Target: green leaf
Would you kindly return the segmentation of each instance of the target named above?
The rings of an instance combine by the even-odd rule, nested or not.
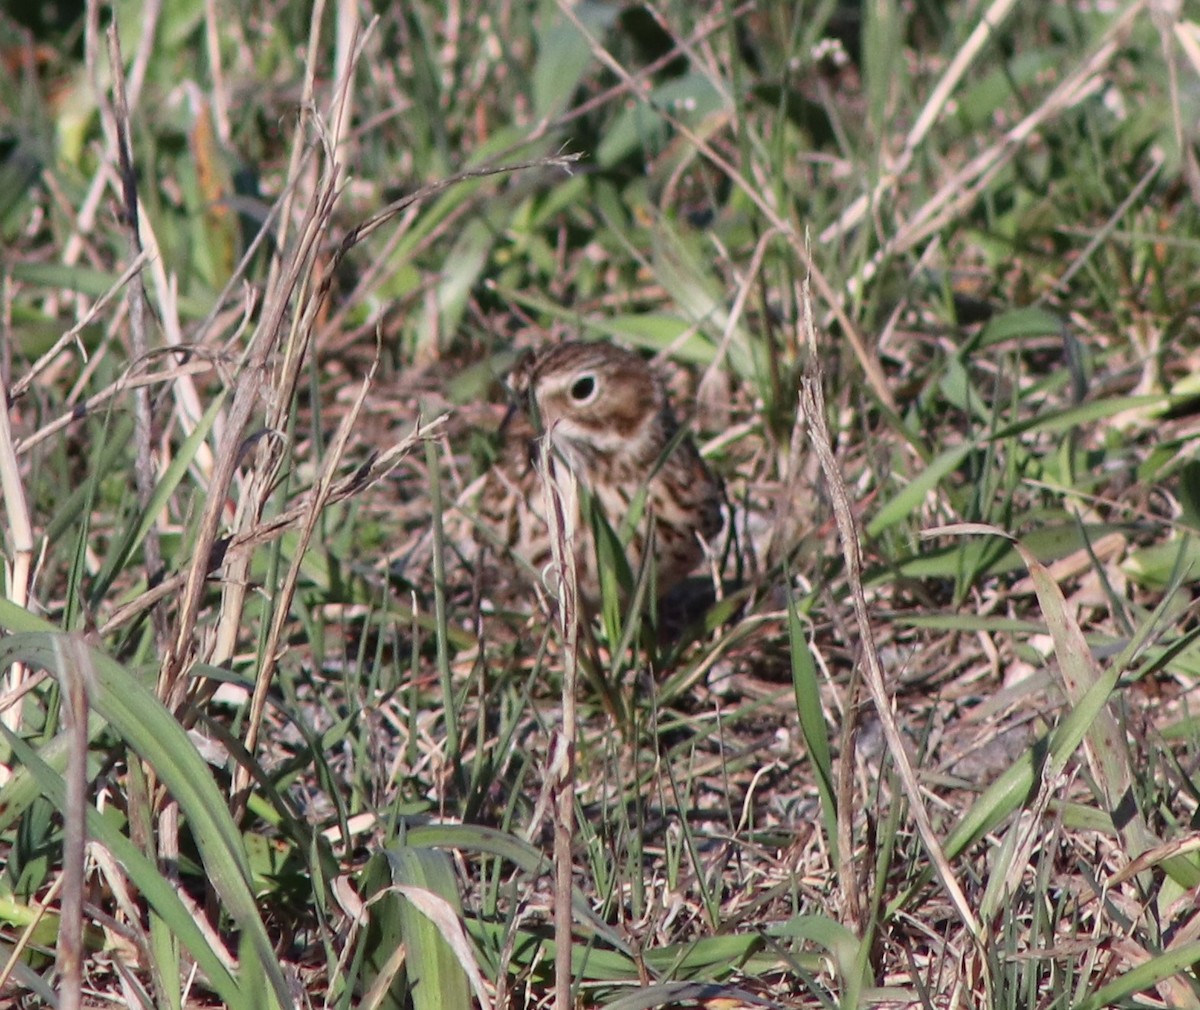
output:
[[[365,977],[375,991],[376,1007],[397,1010],[410,1006],[415,1010],[440,1010],[444,1007],[468,1007],[472,1005],[472,987],[468,973],[445,934],[461,926],[461,910],[453,864],[446,854],[430,848],[399,845],[375,855],[365,871],[363,891],[369,898],[369,925],[366,935]],[[434,899],[424,903],[455,918],[440,929],[433,917],[413,903],[423,894]],[[402,974],[394,978],[387,974],[394,963],[391,955],[402,944],[405,950]]]
[[[537,59],[533,70],[532,93],[534,110],[537,118],[552,119],[565,110],[583,77],[591,67],[591,46],[586,36],[560,13],[546,10],[544,14],[545,28],[538,33]],[[619,7],[601,3],[583,2],[574,6],[574,13],[594,37],[602,37],[620,14]]]
[[[989,320],[982,330],[978,343],[982,348],[997,343],[1020,338],[1058,335],[1063,332],[1064,322],[1058,315],[1037,307],[1024,307],[1003,312]]]
[[[105,817],[90,805],[86,811],[88,837],[101,843],[119,863],[156,913],[191,954],[215,991],[233,1007],[241,1003],[238,984],[196,925],[191,912],[180,900],[175,887],[141,851]],[[24,741],[0,723],[0,729],[24,770],[47,798],[66,814],[66,786],[61,774],[52,768]],[[7,803],[10,783],[0,793],[0,805]]]
[[[800,616],[789,579],[788,592],[788,628],[792,667],[792,677],[799,722],[815,775],[822,806],[822,814],[828,847],[834,864],[838,862],[838,812],[831,752],[821,699],[816,666]]]
[[[1196,963],[1200,961],[1200,941],[1193,941],[1181,945],[1151,958],[1119,976],[1074,1005],[1074,1010],[1099,1010],[1103,1008],[1126,1004],[1128,999],[1138,993],[1153,989],[1157,983],[1183,972],[1191,974]]]
[[[925,502],[926,498],[945,476],[957,469],[968,454],[978,447],[973,443],[964,443],[943,452],[937,457],[919,474],[883,505],[866,527],[867,536],[875,537],[887,529],[901,522],[920,507]]]
[[[1185,534],[1131,552],[1122,564],[1122,570],[1139,585],[1150,589],[1161,590],[1171,583],[1179,570],[1191,573],[1200,572],[1200,538]]]
[[[87,650],[91,706],[153,770],[180,806],[201,856],[209,879],[235,924],[257,948],[260,960],[281,1007],[290,1005],[290,997],[276,957],[251,892],[249,864],[239,834],[207,765],[176,720],[138,678],[97,650]],[[18,633],[0,641],[0,668],[17,661],[63,676],[69,650],[61,648],[67,636],[60,634]]]
[[[7,267],[13,277],[33,285],[49,288],[69,290],[95,298],[101,297],[113,289],[119,277],[119,272],[110,272],[82,266],[68,266],[60,264],[19,261]],[[202,319],[211,307],[211,299],[201,299],[179,294],[176,304],[182,318]]]
[[[604,168],[608,168],[640,150],[648,157],[666,136],[667,124],[659,109],[684,122],[695,123],[707,116],[724,108],[724,98],[705,74],[692,72],[653,89],[649,103],[637,101],[624,108],[611,125],[596,150],[596,162]]]

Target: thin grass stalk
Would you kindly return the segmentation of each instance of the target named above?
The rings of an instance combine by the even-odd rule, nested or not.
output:
[[[118,24],[114,20],[107,32],[109,62],[112,75],[112,98],[110,114],[114,120],[118,174],[121,184],[123,218],[131,261],[138,259],[143,250],[139,230],[139,204],[136,173],[133,163],[130,110],[125,88],[124,70]],[[156,478],[152,449],[152,422],[149,390],[138,386],[134,391],[134,474],[139,508],[145,511],[153,495]],[[140,274],[132,279],[126,290],[129,323],[131,368],[145,359],[148,352],[146,295]],[[163,562],[157,525],[152,523],[145,531],[143,551],[147,582],[152,583],[161,573]],[[151,614],[159,653],[165,651],[168,633],[167,616],[162,610],[156,609]],[[152,32],[153,22],[146,27]]]
[[[947,859],[925,808],[921,790],[898,728],[884,679],[883,665],[876,647],[862,581],[862,560],[858,528],[833,450],[826,419],[822,369],[810,312],[805,312],[808,323],[807,341],[810,351],[810,372],[801,380],[800,407],[811,432],[811,443],[821,464],[839,533],[863,657],[865,678],[893,761],[899,774],[917,828],[931,863],[960,918],[981,950],[986,946],[981,928]]]
[[[205,43],[211,86],[209,93],[211,97],[212,115],[218,137],[223,145],[228,149],[232,147],[232,131],[229,111],[230,105],[229,90],[225,81],[221,57],[221,25],[216,0],[204,0]]]
[[[1164,155],[1158,151],[1152,151],[1149,156],[1152,163],[1130,192],[1113,211],[1106,221],[1072,259],[1058,279],[1040,295],[1034,304],[1041,305],[1048,304],[1056,294],[1066,294],[1070,281],[1091,262],[1096,252],[1108,244],[1126,217],[1139,203],[1150,184],[1158,179],[1164,167]]]
[[[359,5],[352,0],[336,0],[334,40],[333,80],[346,82],[346,86],[338,89],[339,100],[332,119],[333,131],[333,150],[337,150],[341,143],[348,139],[348,125],[354,120],[354,89],[348,87],[354,68],[358,65],[366,35],[370,34],[370,27],[365,34],[361,30]],[[336,183],[340,187],[345,181],[347,159],[340,159],[335,163]],[[379,21],[377,14],[372,20],[372,26]]]
[[[531,169],[560,168],[569,173],[572,166],[583,157],[579,153],[551,156],[505,165],[490,165],[482,168],[465,170],[428,184],[386,206],[349,231],[340,245],[334,260],[338,262],[354,246],[397,216],[415,205],[419,204],[462,182],[499,175],[508,175]]]
[[[11,977],[16,974],[19,979],[22,969],[29,970],[22,959],[34,943],[33,939],[37,929],[61,893],[65,882],[64,874],[59,874],[52,882],[42,899],[31,902],[34,914],[9,948],[9,956],[0,966],[0,990],[7,992]]]
[[[238,381],[205,508],[200,521],[193,563],[188,571],[171,645],[159,670],[158,695],[169,709],[176,710],[184,701],[188,685],[187,671],[200,654],[201,646],[195,635],[201,600],[212,563],[213,550],[224,504],[241,455],[243,435],[270,382],[271,366],[294,292],[310,277],[317,246],[330,221],[335,194],[326,189],[310,205],[299,243],[280,284],[268,303]],[[178,806],[169,801],[160,814],[159,852],[169,865],[176,865],[178,852]],[[261,444],[252,476],[261,480],[278,463]],[[271,481],[264,481],[264,492],[256,497],[249,488],[250,501],[265,503]],[[252,522],[261,517],[261,507],[253,515]],[[240,598],[235,598],[240,618]]]
[[[549,527],[560,629],[563,637],[562,726],[552,747],[549,776],[554,794],[554,858],[555,876],[553,906],[555,953],[555,1005],[558,1010],[569,1010],[573,1005],[571,960],[573,948],[572,885],[575,793],[575,745],[577,729],[576,706],[580,614],[576,565],[573,544],[574,524],[578,519],[578,488],[573,471],[566,467],[553,467],[549,433],[540,440],[537,464]]]
[[[122,271],[120,275],[107,292],[94,302],[77,322],[61,335],[47,351],[38,357],[34,363],[17,379],[13,382],[9,391],[10,399],[15,400],[26,392],[46,369],[71,343],[78,343],[81,334],[100,314],[129,281],[140,273],[148,258],[148,252],[142,251]],[[80,354],[85,353],[80,346]]]
[[[280,281],[270,291],[262,321],[254,336],[245,362],[236,380],[235,390],[197,537],[194,558],[189,570],[176,622],[173,646],[161,669],[159,691],[165,703],[174,708],[182,698],[182,675],[195,649],[193,636],[223,509],[242,452],[244,433],[269,384],[270,364],[281,337],[293,294],[310,272],[315,251],[328,226],[335,195],[327,190],[309,204],[299,242]]]
[[[709,412],[719,409],[722,398],[721,385],[725,382],[719,369],[724,362],[744,312],[747,300],[752,289],[758,280],[767,248],[778,233],[775,228],[768,228],[756,243],[750,263],[738,285],[737,292],[729,310],[727,322],[719,344],[701,378],[697,388],[697,400]]]
[[[334,484],[334,475],[344,456],[347,445],[378,367],[378,354],[362,384],[358,395],[343,419],[327,452],[299,534],[290,565],[283,583],[276,592],[271,626],[261,656],[262,661],[257,676],[244,738],[244,745],[248,754],[254,756],[267,698],[286,623],[290,617],[291,606],[307,551]],[[249,786],[250,772],[249,766],[239,765],[235,777],[234,793],[239,797],[235,818],[240,818],[245,789]]]
[[[296,315],[283,351],[283,360],[275,374],[265,425],[273,435],[260,444],[255,464],[239,502],[238,528],[259,523],[276,486],[278,470],[283,458],[282,442],[320,310],[326,299],[329,285],[329,273],[318,281],[313,278],[320,243],[316,235],[326,230],[338,192],[341,169],[336,152],[344,132],[352,81],[351,64],[337,81],[329,114],[332,125],[327,132],[319,118],[311,119],[325,143],[326,178],[321,182],[319,201],[327,210],[309,222],[309,230],[301,232],[306,268],[300,288],[301,309]],[[230,564],[224,585],[213,658],[218,663],[226,662],[233,653],[242,624],[250,559],[249,555]],[[274,648],[263,653],[251,706],[252,714],[245,743],[252,755],[276,659]],[[291,590],[284,588],[282,600],[277,598],[268,639],[278,641],[283,621],[290,610]],[[311,536],[313,516],[320,514],[321,503],[300,526],[307,537]],[[249,783],[249,771],[239,767],[236,794]],[[332,481],[331,474],[318,487],[318,497],[329,492]],[[293,579],[304,552],[302,547],[293,559]],[[355,47],[356,58],[362,51]]]
[[[298,254],[305,264],[299,297],[303,307],[293,319],[283,353],[284,362],[270,372],[272,378],[263,377],[267,390],[262,397],[268,404],[263,436],[259,441],[253,465],[243,483],[234,522],[235,530],[259,525],[277,486],[278,473],[285,454],[289,413],[294,403],[294,392],[309,342],[309,328],[319,297],[314,297],[310,271],[316,267],[316,241],[303,243],[306,252]],[[234,654],[244,621],[244,610],[252,557],[248,553],[227,563],[222,583],[222,593],[209,660],[217,664],[227,663]],[[260,664],[256,676],[255,697],[269,683],[274,666],[274,656],[259,650]],[[309,223],[310,235],[328,222],[328,215],[322,214]],[[248,746],[252,754],[258,729],[251,727]],[[325,195],[331,213],[332,195],[327,189]],[[277,616],[281,601],[274,599],[273,604]],[[248,784],[239,773],[238,781],[241,786]],[[285,602],[282,608],[286,614],[288,606]]]
[[[967,208],[972,206],[990,182],[1051,119],[1065,112],[1102,87],[1101,71],[1122,52],[1122,46],[1138,17],[1143,13],[1147,0],[1139,0],[1127,7],[1108,29],[1094,51],[1053,89],[1041,104],[1005,133],[1002,138],[975,157],[946,181],[932,197],[922,202],[916,214],[898,227],[895,233],[865,266],[857,283],[869,278],[884,259],[907,251],[947,225]]]
[[[5,595],[15,605],[23,609],[28,606],[32,577],[32,567],[35,544],[33,529],[12,435],[7,390],[5,386],[0,388],[4,398],[0,406],[0,488],[8,521],[10,558],[5,563]],[[24,663],[13,663],[4,681],[5,695],[10,697],[23,689],[29,674]],[[9,729],[19,733],[22,722],[22,705],[14,704],[0,711],[0,718]],[[8,769],[0,770],[0,782],[7,781]]]
[[[863,922],[863,892],[860,873],[856,871],[855,825],[857,806],[854,800],[855,792],[860,721],[860,702],[862,691],[862,679],[856,671],[852,676],[839,739],[836,780],[836,856],[838,864],[838,879],[843,901],[843,916],[849,919],[848,924],[858,937],[862,935]]]
[[[445,418],[440,417],[417,427],[406,437],[378,456],[368,465],[336,482],[325,504],[332,505],[352,497],[386,477],[410,450],[413,443],[435,435]],[[299,500],[277,515],[261,521],[250,529],[231,537],[221,548],[221,556],[228,562],[239,559],[297,527],[307,514],[307,496],[300,496]],[[116,609],[100,629],[101,636],[105,637],[120,629],[166,598],[179,594],[185,588],[191,570],[167,577],[158,585]]]
[[[147,387],[163,383],[176,383],[181,377],[210,372],[213,368],[212,363],[207,361],[192,361],[165,371],[136,376],[126,372],[114,382],[79,402],[58,417],[15,444],[16,456],[22,456],[77,420],[80,414],[91,414],[114,398],[133,388]]]
[[[433,580],[436,655],[438,676],[441,687],[445,729],[445,757],[457,779],[460,772],[461,741],[459,733],[457,708],[450,666],[445,588],[444,502],[442,497],[437,446],[430,441],[426,446],[426,471],[429,476],[431,531],[433,548],[431,565]]]
[[[110,178],[110,168],[107,162],[102,161],[88,186],[87,192],[74,219],[72,232],[64,244],[61,262],[66,266],[75,266],[85,251],[84,237],[92,232],[104,197],[109,188]],[[52,309],[47,314],[52,315]]]
[[[538,123],[531,133],[505,151],[502,155],[524,148],[551,133],[557,132],[579,119],[591,114],[607,105],[620,102],[629,94],[638,92],[661,71],[675,61],[682,53],[695,49],[721,30],[727,30],[747,14],[760,8],[756,0],[750,0],[731,9],[716,9],[698,20],[696,27],[688,38],[682,40],[672,37],[672,45],[662,54],[646,65],[624,75],[617,83],[581,102],[554,119]]]
[[[897,186],[910,166],[918,148],[947,106],[953,93],[970,67],[996,35],[1016,4],[1016,0],[993,0],[992,4],[983,14],[966,41],[958,50],[929,95],[920,113],[905,138],[903,147],[895,162],[878,181],[871,193],[859,196],[819,235],[819,244],[823,246],[835,244],[841,235],[858,225],[872,208],[876,207],[884,195]]]
[[[293,202],[297,197],[295,183],[301,178],[301,170],[305,163],[304,154],[309,145],[305,137],[311,112],[314,108],[315,80],[320,62],[319,58],[321,31],[326,0],[315,0],[312,11],[299,108],[302,114],[297,117],[296,131],[292,141],[290,157],[286,175],[289,185],[285,188],[275,241],[276,247],[280,252],[271,259],[265,289],[270,292],[277,285],[283,266],[283,252],[288,246],[289,231],[292,221]]]
[[[290,204],[291,195],[297,186],[298,175],[288,175],[284,181],[280,193],[275,199],[257,231],[222,288],[214,299],[210,311],[194,330],[194,338],[197,343],[203,343],[230,300],[236,286],[243,284],[248,268],[275,227],[286,203]],[[244,300],[243,319],[234,336],[227,339],[225,349],[235,345],[241,332],[247,325],[253,306],[251,299],[247,296]],[[306,145],[301,153],[300,160],[311,154],[312,148]],[[165,334],[170,341],[172,335],[168,327]]]
[[[139,232],[143,248],[149,257],[148,274],[154,290],[157,313],[161,323],[161,337],[164,347],[183,348],[186,343],[179,317],[175,282],[167,277],[164,261],[153,225],[143,206],[139,204]],[[170,387],[175,403],[174,415],[185,438],[193,432],[204,413],[202,397],[189,372],[181,370]],[[203,485],[211,475],[214,463],[212,449],[207,441],[198,446],[194,467]],[[171,356],[179,362],[186,361],[185,355]],[[218,438],[221,431],[219,420],[214,430]]]
[[[1184,44],[1185,54],[1188,48],[1184,41],[1198,27],[1194,21],[1185,22],[1181,17],[1183,4],[1170,2],[1151,3],[1150,14],[1160,34],[1164,63],[1167,73],[1175,147],[1182,159],[1181,172],[1188,185],[1193,202],[1200,203],[1200,164],[1193,141],[1195,136],[1194,118],[1190,110],[1185,113],[1182,107],[1191,84],[1181,89],[1178,54],[1172,39],[1177,39]]]
[[[302,366],[308,341],[306,333],[310,313],[312,281],[307,275],[301,282],[299,298],[303,306],[293,320],[283,352],[284,362],[271,370],[271,379],[264,378],[264,399],[268,405],[263,432],[257,443],[252,465],[243,482],[233,525],[235,529],[246,529],[260,523],[278,486],[279,472],[288,449],[288,414],[294,403],[295,372]],[[244,623],[244,613],[252,556],[247,554],[226,563],[210,661],[219,664],[227,663],[234,654]],[[256,699],[271,681],[276,659],[275,654],[260,641],[256,654],[259,660],[254,693]],[[285,615],[289,608],[289,598],[273,592],[271,602],[273,628],[281,610]],[[252,722],[245,742],[251,754],[257,739],[257,728]],[[248,784],[240,767],[234,792]],[[268,577],[273,590],[276,573],[273,568]],[[305,261],[311,269],[316,262],[305,257]],[[309,521],[307,515],[299,526],[306,527]],[[263,629],[268,639],[272,632]]]

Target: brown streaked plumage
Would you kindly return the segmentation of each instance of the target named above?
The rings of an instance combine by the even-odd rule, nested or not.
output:
[[[650,523],[654,526],[656,587],[660,599],[692,572],[704,556],[702,541],[712,540],[722,528],[723,486],[705,464],[687,433],[681,434],[660,378],[641,356],[607,343],[572,342],[551,346],[520,361],[509,383],[541,432],[549,432],[554,467],[566,465],[597,502],[615,531],[644,493],[642,518],[631,534],[626,553],[632,571],[638,572]],[[541,485],[533,466],[536,430],[527,421],[517,423],[485,494],[485,512],[499,522],[501,539],[513,552],[540,571],[550,562],[551,553]],[[566,519],[573,543],[580,588],[586,598],[599,595],[592,527],[574,502]]]

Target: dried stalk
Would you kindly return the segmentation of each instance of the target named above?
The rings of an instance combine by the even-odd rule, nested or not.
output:
[[[247,752],[252,755],[256,748],[269,689],[280,652],[280,646],[307,550],[319,520],[330,499],[335,484],[334,475],[344,456],[350,435],[354,428],[378,366],[378,353],[354,402],[343,418],[323,462],[322,469],[307,505],[290,566],[283,583],[275,594],[271,624],[262,653],[262,661],[258,670],[243,742]],[[234,780],[234,795],[238,798],[234,817],[239,817],[251,776],[250,768],[239,764]]]
[[[550,530],[553,570],[556,574],[558,613],[563,640],[562,725],[551,751],[548,776],[554,795],[554,868],[555,1007],[559,1010],[571,1010],[574,1004],[571,997],[572,913],[572,886],[575,788],[576,692],[579,639],[578,583],[573,545],[573,524],[578,514],[578,488],[571,468],[553,466],[548,434],[541,439],[537,468],[542,483],[545,512]]]
[[[811,371],[801,380],[800,407],[811,434],[810,442],[820,461],[837,524],[858,631],[864,666],[864,676],[893,761],[908,800],[912,816],[931,863],[960,918],[975,940],[982,943],[984,938],[980,926],[944,852],[925,807],[920,788],[897,724],[884,678],[883,665],[876,647],[862,581],[862,560],[858,528],[833,450],[826,419],[822,369],[810,313],[806,313],[809,323],[808,343],[810,350]]]
[[[4,399],[0,406],[0,487],[8,520],[10,559],[5,563],[6,597],[19,608],[27,608],[32,578],[33,555],[35,544],[32,525],[11,431],[7,388],[0,388]],[[11,667],[5,682],[5,694],[10,695],[21,690],[29,674],[25,665],[18,663]],[[20,731],[22,706],[14,705],[0,713],[4,725],[15,732]],[[7,769],[0,769],[0,782],[8,780]]]
[[[107,32],[109,61],[113,80],[111,114],[115,123],[116,150],[121,187],[124,225],[127,230],[130,261],[137,261],[143,253],[139,229],[139,207],[136,172],[133,163],[129,104],[127,99],[118,25],[114,20]],[[144,385],[133,390],[134,411],[135,482],[139,506],[143,511],[149,506],[157,480],[152,451],[152,421],[149,391]],[[148,312],[145,289],[139,274],[133,278],[126,289],[130,338],[130,361],[136,364],[146,357],[148,350],[147,327]],[[143,543],[143,552],[147,581],[151,583],[160,576],[163,566],[160,540],[156,523],[147,527]],[[165,647],[168,628],[165,614],[155,610],[153,618],[159,650]]]

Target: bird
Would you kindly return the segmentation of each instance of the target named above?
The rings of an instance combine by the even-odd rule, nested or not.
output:
[[[483,492],[484,510],[499,543],[538,573],[549,573],[552,559],[550,525],[547,521],[543,481],[538,472],[539,436],[548,439],[548,466],[561,490],[565,467],[585,494],[565,494],[563,523],[573,552],[579,590],[585,602],[594,604],[601,592],[594,526],[584,505],[590,497],[611,530],[621,534],[630,572],[637,576],[649,545],[653,545],[653,586],[660,601],[693,573],[724,526],[724,485],[702,458],[688,432],[679,426],[661,376],[642,355],[605,341],[567,341],[524,353],[507,380],[516,403],[501,427],[507,429],[504,445]]]

